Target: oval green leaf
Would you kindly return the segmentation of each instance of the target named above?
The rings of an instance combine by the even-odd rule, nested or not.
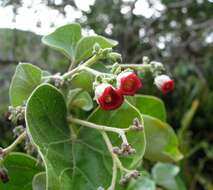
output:
[[[131,103],[135,105],[139,111],[143,114],[144,123],[145,127],[146,141],[147,142],[146,147],[145,155],[144,157],[150,160],[155,161],[176,161],[180,160],[183,156],[180,152],[178,148],[179,144],[178,145],[178,140],[176,135],[172,128],[166,123],[165,122],[166,118],[166,114],[165,107],[162,101],[156,97],[140,95],[136,95],[135,97],[130,99]]]
[[[20,188],[23,190],[32,190],[32,182],[34,175],[42,171],[44,169],[38,164],[37,160],[30,156],[26,154],[20,153],[10,153],[12,154],[8,155],[4,161],[4,166],[7,168],[9,176],[9,182],[5,183],[0,182],[0,189],[3,190],[20,190]]]
[[[69,24],[58,28],[52,33],[48,35],[43,37],[42,40],[43,43],[61,52],[69,58],[72,59],[74,59],[74,54],[76,45],[79,40],[80,40],[81,36],[81,27],[79,24],[75,23],[71,24]]]
[[[17,66],[14,76],[13,76],[9,91],[10,101],[12,106],[18,106],[23,104],[28,98],[34,89],[41,83],[42,71],[37,67],[31,64],[27,63],[22,63]]]
[[[42,157],[46,167],[47,177],[47,190],[54,190],[71,189],[71,180],[73,163],[72,158],[72,144],[70,136],[70,132],[66,120],[66,106],[63,95],[54,87],[48,84],[44,84],[36,88],[29,99],[27,103],[26,114],[26,118],[27,128],[30,134],[33,141],[37,146]]]
[[[152,174],[153,178],[157,184],[163,187],[167,190],[186,190],[185,184],[183,182],[180,177],[181,176],[178,176],[180,169],[175,165],[167,163],[157,163],[152,169]]]
[[[171,127],[166,123],[165,123],[158,119],[151,116],[145,115],[143,115],[144,123],[146,138],[146,148],[145,155],[144,157],[150,160],[155,161],[164,161],[162,162],[169,161],[179,161],[183,156],[180,152],[178,148],[178,142],[177,137],[175,133]]]
[[[92,86],[94,79],[94,75],[93,75],[90,73],[86,71],[82,71],[74,75],[71,81],[72,86],[75,88],[80,88],[90,92],[93,90],[93,84]]]

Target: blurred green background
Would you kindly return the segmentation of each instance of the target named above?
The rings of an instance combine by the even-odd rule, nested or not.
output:
[[[9,104],[8,89],[12,75],[16,66],[20,62],[29,62],[39,66],[52,72],[64,72],[68,67],[70,62],[56,52],[41,44],[41,36],[52,31],[57,27],[70,22],[78,22],[81,24],[85,34],[99,34],[119,41],[119,45],[116,50],[121,53],[125,63],[142,63],[142,56],[149,56],[151,60],[159,61],[165,64],[170,73],[174,78],[176,83],[176,87],[174,92],[163,97],[152,85],[153,81],[148,79],[144,79],[144,88],[141,92],[144,94],[151,94],[162,98],[165,102],[168,114],[168,121],[178,133],[181,149],[185,156],[179,165],[181,169],[181,174],[187,186],[188,190],[212,190],[213,186],[213,110],[213,0],[95,0],[80,0],[39,0],[35,1],[19,0],[0,0],[0,146],[6,146],[12,141],[12,126],[6,121],[5,116]]]

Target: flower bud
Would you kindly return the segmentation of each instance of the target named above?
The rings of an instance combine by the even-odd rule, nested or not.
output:
[[[113,52],[109,54],[109,58],[110,58],[114,61],[116,61],[120,63],[122,61],[122,57],[121,54],[114,52]]]
[[[140,131],[144,129],[144,126],[143,125],[138,118],[134,118],[133,123],[130,127],[130,129],[136,131]]]
[[[155,76],[154,83],[163,93],[164,94],[165,94],[173,90],[174,88],[174,80],[172,80],[169,76],[165,75],[160,75],[156,77]]]
[[[124,72],[120,73],[117,77],[117,87],[121,93],[121,94],[126,95],[133,96],[136,92],[137,91],[142,87],[142,83],[138,76],[133,72],[129,71],[128,72]]]
[[[100,43],[95,43],[93,46],[93,54],[95,54],[100,53],[98,52],[102,49],[101,48],[99,44]]]
[[[138,179],[136,178],[140,176],[140,174],[137,170],[133,170],[127,173],[123,176],[121,178],[119,183],[122,185],[124,185],[130,181],[132,179],[130,178]]]
[[[145,56],[143,56],[142,60],[144,64],[149,64],[150,60],[149,57]]]
[[[95,98],[99,105],[100,105],[101,109],[106,110],[113,110],[121,106],[124,100],[123,95],[111,85],[106,83],[103,83],[99,85],[95,88]]]

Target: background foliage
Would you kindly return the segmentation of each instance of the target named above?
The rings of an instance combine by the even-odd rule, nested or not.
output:
[[[118,51],[122,53],[125,63],[141,63],[141,57],[145,55],[151,58],[165,63],[168,68],[174,77],[176,82],[176,88],[174,92],[166,96],[161,97],[166,105],[168,122],[173,126],[178,133],[182,151],[185,156],[184,160],[179,164],[180,169],[180,173],[186,184],[188,190],[212,190],[212,168],[213,150],[211,144],[213,140],[213,134],[212,130],[213,124],[213,86],[212,79],[213,71],[212,67],[213,63],[213,47],[212,43],[213,13],[213,3],[209,0],[189,0],[179,1],[161,0],[161,3],[165,6],[164,10],[157,11],[156,15],[148,18],[134,13],[135,3],[141,1],[101,0],[96,0],[90,11],[86,12],[82,10],[83,18],[75,20],[87,30],[92,29],[98,34],[117,40],[119,43]],[[42,45],[40,41],[41,37],[33,33],[20,31],[16,29],[0,29],[0,109],[1,113],[0,122],[0,146],[6,146],[11,142],[12,136],[12,127],[6,120],[4,116],[8,105],[8,87],[16,65],[19,61],[32,63],[39,66],[44,69],[48,69],[54,72],[62,72],[66,70],[69,64],[63,57],[56,52]],[[69,4],[76,9],[78,8],[74,1],[68,1],[64,0],[59,4],[54,1],[47,0],[43,2],[52,9],[57,9],[64,15],[64,7]],[[22,5],[20,1],[2,1],[5,6],[13,5],[14,9],[14,15]],[[142,95],[151,93],[147,89],[153,86],[151,80],[147,79],[144,82],[144,87],[141,91]],[[153,95],[162,96],[153,88],[151,94]],[[150,8],[154,9],[154,1],[148,1]],[[148,168],[153,164],[151,163],[146,163]],[[152,173],[156,173],[157,167]]]

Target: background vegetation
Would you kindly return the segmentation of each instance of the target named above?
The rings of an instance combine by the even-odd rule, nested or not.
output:
[[[64,9],[68,4],[76,10],[81,11],[82,17],[76,20],[87,31],[91,29],[97,33],[119,41],[119,46],[117,51],[122,53],[124,63],[142,63],[141,56],[148,56],[152,59],[165,63],[174,78],[176,82],[176,87],[174,92],[166,96],[162,96],[154,87],[151,92],[146,90],[152,86],[152,80],[144,80],[144,88],[140,93],[159,96],[163,99],[166,105],[168,113],[168,122],[176,129],[181,145],[181,149],[185,156],[179,165],[181,169],[181,175],[189,190],[212,190],[213,186],[212,182],[213,170],[213,133],[212,129],[213,125],[213,53],[213,2],[210,0],[181,0],[177,1],[169,0],[162,0],[160,1],[164,8],[158,11],[155,6],[157,1],[147,1],[150,9],[155,10],[155,14],[149,17],[146,17],[135,13],[135,7],[136,3],[140,3],[144,0],[127,1],[115,0],[96,0],[94,4],[90,7],[90,11],[84,11],[80,10],[74,1],[64,0],[57,4],[54,0],[47,0],[43,2],[50,8],[59,10],[61,14],[65,14]],[[40,41],[41,36],[35,34],[30,32],[26,32],[15,29],[0,29],[0,141],[0,146],[6,146],[11,142],[12,136],[12,127],[7,121],[5,117],[9,103],[8,96],[8,87],[16,65],[21,61],[28,62],[38,65],[43,68],[47,68],[54,72],[63,72],[70,64],[56,52],[42,45]],[[8,1],[0,1],[3,6],[13,6],[15,16],[18,10],[22,5],[21,1],[10,0]]]

